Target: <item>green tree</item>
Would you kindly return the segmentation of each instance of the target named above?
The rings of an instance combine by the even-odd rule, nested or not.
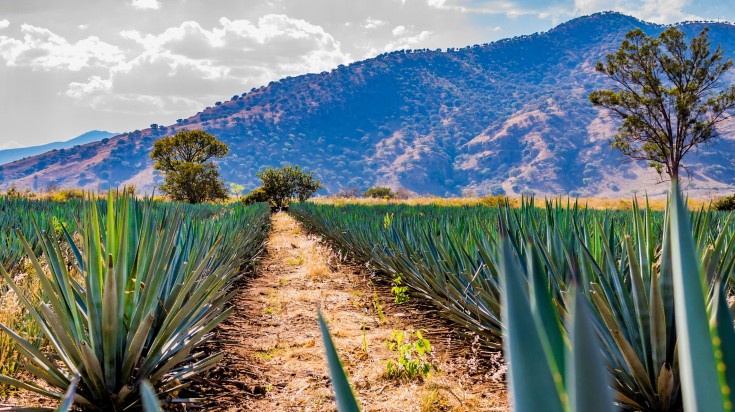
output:
[[[241,197],[240,200],[244,205],[249,205],[254,204],[260,202],[268,202],[269,200],[268,196],[262,188],[258,187],[247,194]]]
[[[281,208],[287,206],[293,197],[298,197],[299,201],[304,201],[311,197],[315,192],[323,187],[320,182],[313,177],[313,172],[304,173],[299,166],[285,166],[281,168],[274,168],[270,167],[256,175],[262,180],[262,185],[260,189],[264,192],[270,202],[274,207]]]
[[[391,189],[392,188],[386,187],[381,187],[372,187],[368,189],[364,192],[363,197],[370,198],[393,198],[394,194]]]
[[[296,180],[296,194],[300,202],[304,202],[309,198],[317,191],[323,187],[319,181],[313,178],[313,172],[305,173],[297,173]]]
[[[640,29],[630,30],[616,53],[607,55],[604,62],[597,62],[596,71],[603,73],[619,86],[619,90],[601,90],[591,93],[589,97],[592,104],[608,109],[621,118],[623,122],[614,138],[612,146],[633,159],[646,161],[661,174],[665,172],[673,179],[678,178],[682,159],[691,149],[716,137],[716,125],[726,119],[726,112],[735,105],[735,86],[721,87],[721,77],[732,67],[732,59],[725,60],[720,45],[712,51],[708,35],[708,28],[704,29],[687,44],[683,32],[671,26],[657,37],[649,37]]]
[[[154,169],[163,172],[165,176],[164,184],[159,188],[173,200],[194,203],[227,199],[228,193],[224,183],[220,178],[217,165],[211,159],[226,157],[229,152],[228,146],[218,140],[212,135],[201,130],[181,131],[172,136],[165,137],[155,142],[151,157],[155,161]]]

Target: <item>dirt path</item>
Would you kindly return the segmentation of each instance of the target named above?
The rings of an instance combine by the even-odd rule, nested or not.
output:
[[[232,411],[327,411],[336,410],[316,318],[317,308],[322,308],[349,376],[364,411],[507,411],[504,385],[500,373],[488,374],[486,365],[478,368],[478,361],[464,343],[458,346],[457,336],[411,304],[394,304],[392,296],[385,286],[375,287],[367,271],[348,264],[341,264],[337,256],[316,237],[306,234],[298,223],[284,212],[273,215],[273,228],[267,243],[267,252],[255,276],[235,299],[236,311],[219,332],[224,339],[225,365],[219,372],[220,394],[208,409]],[[398,381],[385,378],[387,360],[398,358],[387,349],[386,343],[394,330],[413,330],[426,329],[433,348],[432,361],[440,371],[421,381]],[[486,373],[470,373],[479,369]]]

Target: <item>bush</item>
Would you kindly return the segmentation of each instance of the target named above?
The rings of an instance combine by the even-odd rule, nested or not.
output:
[[[485,196],[480,199],[480,204],[486,206],[493,207],[504,206],[506,202],[509,202],[509,197],[502,195],[488,195],[490,196]]]
[[[76,188],[71,189],[62,189],[55,192],[51,194],[51,200],[58,202],[65,202],[74,199],[83,199],[85,194],[83,190]]]
[[[268,196],[262,187],[258,187],[249,193],[241,197],[240,200],[244,205],[250,205],[261,202],[268,202]]]
[[[735,194],[732,195],[718,198],[716,198],[713,204],[713,209],[720,211],[730,211],[735,210]]]
[[[363,197],[370,198],[385,198],[389,199],[395,196],[390,187],[371,187],[364,192]]]
[[[256,174],[262,181],[262,190],[273,207],[281,209],[288,206],[291,200],[296,197],[300,202],[304,202],[316,192],[323,187],[320,182],[313,177],[313,172],[305,172],[298,166],[285,166],[281,168],[275,168],[269,167],[263,171]]]

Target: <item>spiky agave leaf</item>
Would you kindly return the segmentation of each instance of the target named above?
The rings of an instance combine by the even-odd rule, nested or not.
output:
[[[240,266],[258,252],[262,246],[268,214],[267,208],[257,206],[249,212],[227,210],[213,217],[194,218],[184,215],[181,205],[158,206],[149,200],[138,201],[125,195],[116,197],[110,192],[106,205],[90,199],[81,205],[78,233],[74,236],[66,232],[65,236],[75,261],[67,261],[55,233],[46,233],[36,224],[36,232],[46,264],[42,264],[23,232],[17,234],[37,272],[48,304],[35,305],[23,296],[21,300],[49,340],[58,364],[9,329],[4,328],[17,342],[27,362],[26,370],[56,388],[66,390],[75,374],[81,376],[75,397],[76,404],[89,410],[111,410],[139,403],[140,392],[129,389],[136,382],[147,379],[158,393],[164,394],[196,375],[212,367],[221,356],[200,357],[196,350],[210,338],[212,329],[232,311],[225,307]],[[1,376],[4,382],[59,399],[63,394]],[[24,294],[1,267],[0,272],[20,297]],[[70,264],[83,280],[82,284],[77,283],[68,268]],[[243,220],[230,221],[236,212]],[[81,240],[81,245],[74,243],[74,237]]]
[[[318,321],[321,331],[327,359],[330,372],[331,380],[337,403],[338,410],[341,412],[359,412],[360,410],[356,399],[348,380],[331,337],[328,327],[320,310],[318,316]]]

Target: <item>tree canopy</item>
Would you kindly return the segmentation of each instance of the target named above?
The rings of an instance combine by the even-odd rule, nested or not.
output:
[[[685,33],[672,26],[656,37],[648,36],[640,29],[632,30],[627,34],[618,51],[607,55],[604,62],[597,62],[596,71],[603,73],[617,84],[618,90],[601,90],[591,93],[589,97],[592,104],[608,109],[621,118],[623,122],[613,140],[613,146],[632,159],[645,160],[661,174],[665,171],[673,180],[679,176],[682,158],[696,146],[709,141],[717,136],[716,126],[727,118],[726,112],[735,105],[735,86],[723,87],[720,79],[732,66],[732,59],[725,60],[720,46],[712,50],[708,35],[708,28],[704,29],[686,45]]]
[[[151,157],[155,161],[154,169],[164,173],[164,184],[159,188],[173,200],[194,203],[227,199],[228,192],[220,178],[217,165],[211,159],[226,157],[229,152],[228,146],[220,141],[214,136],[201,130],[180,131],[174,135],[165,137],[155,142]]]
[[[313,172],[305,172],[298,166],[285,166],[281,168],[274,168],[270,167],[256,175],[262,180],[262,186],[256,190],[261,192],[275,208],[282,208],[288,205],[292,198],[296,198],[300,201],[305,201],[317,191],[323,187],[320,182],[313,177]]]

